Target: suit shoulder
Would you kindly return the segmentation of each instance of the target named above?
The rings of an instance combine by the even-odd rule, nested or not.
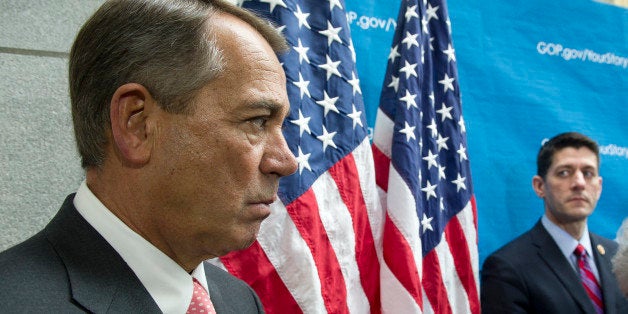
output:
[[[4,274],[9,269],[14,271],[21,269],[29,269],[38,270],[40,266],[45,266],[38,264],[44,261],[48,261],[48,264],[55,261],[49,261],[54,258],[56,255],[53,248],[47,240],[42,231],[28,239],[0,253],[0,274]]]
[[[62,262],[43,234],[40,233],[0,254],[0,291],[0,303],[4,309],[22,309],[38,306],[32,302],[32,296],[37,295],[40,300],[39,304],[47,304],[54,309],[53,305],[70,303],[69,288],[69,283],[66,270]]]
[[[250,288],[245,282],[222,269],[212,264],[205,262],[205,268],[206,276],[212,280],[222,284],[233,285],[241,288],[250,289]]]
[[[534,248],[531,233],[529,230],[504,245],[489,255],[487,258],[498,258],[512,260],[514,261],[519,260],[522,255],[528,254]]]

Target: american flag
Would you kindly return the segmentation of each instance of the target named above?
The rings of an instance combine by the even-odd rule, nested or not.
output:
[[[404,0],[401,5],[396,29],[390,53],[374,130],[373,147],[378,187],[382,190],[385,218],[383,242],[382,281],[390,284],[382,289],[383,306],[395,313],[480,313],[478,280],[477,217],[468,158],[465,126],[462,114],[455,55],[451,38],[451,27],[445,0]],[[396,300],[387,307],[389,300]]]
[[[367,132],[362,95],[355,63],[355,54],[347,21],[344,0],[259,0],[242,2],[242,6],[256,12],[272,21],[287,38],[292,50],[280,57],[286,73],[288,94],[291,106],[290,114],[284,124],[284,134],[290,148],[298,160],[299,167],[296,173],[280,181],[279,195],[280,201],[273,204],[271,216],[263,222],[256,242],[248,250],[232,253],[220,259],[223,267],[252,286],[259,295],[267,313],[381,313],[380,258],[384,215],[377,192],[372,151]]]

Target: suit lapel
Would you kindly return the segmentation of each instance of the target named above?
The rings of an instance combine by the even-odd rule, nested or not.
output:
[[[611,248],[603,246],[601,239],[596,235],[590,233],[590,236],[594,258],[600,279],[600,284],[602,291],[604,302],[604,306],[608,314],[613,312],[608,309],[613,309],[616,303],[615,296],[615,287],[612,283],[614,282],[615,278],[612,272],[611,257],[615,254],[612,252],[606,252]]]
[[[158,306],[133,272],[119,255],[85,219],[77,211],[72,204],[73,194],[66,199],[59,212],[45,229],[47,237],[55,248],[66,267],[71,287],[73,299],[91,312],[133,312],[140,313],[160,312]]]
[[[545,229],[539,221],[531,231],[532,239],[534,244],[538,249],[538,254],[541,259],[556,275],[558,280],[572,296],[574,300],[582,309],[585,313],[593,313],[595,311],[586,293],[578,276],[573,267],[561,252],[558,246],[550,235]]]

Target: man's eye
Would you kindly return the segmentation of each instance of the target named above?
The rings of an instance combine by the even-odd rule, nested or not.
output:
[[[569,171],[565,170],[562,170],[558,172],[558,176],[561,177],[566,177],[570,174]]]
[[[259,128],[264,128],[268,120],[268,118],[266,117],[256,117],[249,120],[249,122]]]

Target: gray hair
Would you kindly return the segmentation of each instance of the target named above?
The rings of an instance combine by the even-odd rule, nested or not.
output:
[[[625,296],[628,297],[628,218],[625,218],[618,232],[617,239],[618,244],[619,242],[619,248],[616,254],[612,259],[613,269],[620,287]]]
[[[71,49],[69,65],[69,80],[74,130],[78,149],[84,168],[101,166],[105,158],[104,147],[108,144],[107,133],[110,124],[109,105],[113,94],[121,86],[127,83],[142,84],[165,111],[178,114],[190,114],[194,108],[190,104],[199,89],[221,73],[224,67],[223,52],[218,49],[208,22],[216,12],[229,13],[252,25],[268,42],[277,54],[288,49],[285,39],[267,22],[242,9],[221,0],[111,0],[104,3],[85,24],[79,32]]]

